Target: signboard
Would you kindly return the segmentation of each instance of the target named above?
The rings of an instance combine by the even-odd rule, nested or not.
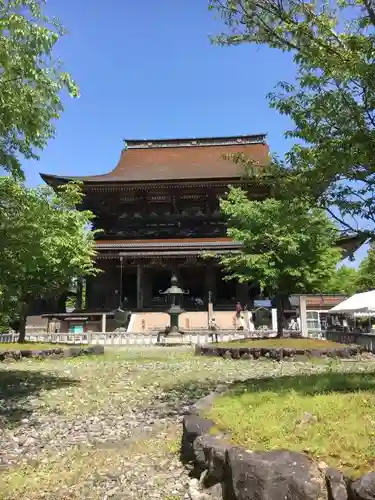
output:
[[[272,308],[272,305],[270,300],[268,299],[264,299],[266,300],[255,300],[254,303],[254,307],[257,308],[263,307],[264,308]]]
[[[80,325],[75,325],[71,326],[70,331],[71,333],[76,334],[83,334],[84,332],[84,328],[82,324],[78,324]]]

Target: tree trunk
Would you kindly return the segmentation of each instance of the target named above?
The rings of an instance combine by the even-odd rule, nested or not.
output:
[[[283,333],[284,313],[284,304],[283,297],[282,295],[278,295],[277,297],[276,295],[277,315],[277,338],[281,338],[283,337]]]
[[[19,316],[19,326],[18,331],[19,335],[18,339],[18,343],[25,343],[26,327],[27,317],[29,309],[29,303],[27,302],[23,302],[20,307]]]
[[[22,313],[20,317],[19,326],[19,332],[18,343],[23,343],[25,342],[26,328],[26,323],[27,315],[23,313]]]

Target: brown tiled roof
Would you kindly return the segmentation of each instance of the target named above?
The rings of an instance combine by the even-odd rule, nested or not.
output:
[[[173,180],[212,179],[225,178],[239,178],[243,174],[241,167],[226,159],[222,156],[240,152],[261,165],[267,164],[269,160],[269,149],[265,141],[265,134],[218,138],[155,140],[126,141],[127,148],[123,150],[119,161],[114,170],[106,174],[101,175],[78,177],[63,177],[41,174],[42,178],[49,184],[76,179],[89,183],[166,181]]]
[[[338,304],[347,298],[347,296],[343,295],[323,295],[325,294],[321,295],[307,296],[306,301],[307,305],[312,306],[312,305],[316,306],[318,305],[322,306],[326,306],[328,305],[332,307],[337,304]]]

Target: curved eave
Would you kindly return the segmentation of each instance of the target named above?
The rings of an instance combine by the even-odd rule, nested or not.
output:
[[[350,257],[365,243],[367,238],[359,235],[343,235],[338,239],[337,244],[343,251],[343,259]]]
[[[48,174],[40,173],[39,175],[46,184],[52,187],[54,187],[65,184],[72,181],[80,181],[84,182],[86,178],[82,177],[62,177]]]
[[[65,177],[52,175],[48,174],[40,173],[41,177],[46,184],[52,187],[56,187],[73,181],[81,181],[85,186],[90,187],[114,188],[123,186],[130,187],[135,187],[149,185],[180,185],[219,184],[242,183],[251,184],[255,181],[251,179],[247,179],[241,176],[235,177],[206,177],[199,178],[165,179],[161,180],[157,179],[130,181],[123,179],[110,176],[73,176]]]

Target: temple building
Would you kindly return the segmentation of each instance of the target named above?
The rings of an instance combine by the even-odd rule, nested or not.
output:
[[[196,307],[198,298],[198,304],[205,305],[210,291],[216,308],[233,308],[235,301],[250,305],[259,292],[258,287],[224,280],[223,272],[216,261],[203,259],[201,254],[206,251],[222,254],[240,249],[240,245],[226,237],[226,226],[219,209],[219,199],[231,185],[245,187],[251,199],[263,199],[271,194],[267,189],[258,186],[246,177],[241,167],[225,156],[240,152],[254,161],[258,168],[265,166],[269,160],[269,148],[264,134],[215,138],[152,140],[128,140],[117,165],[112,172],[101,175],[77,177],[40,174],[44,181],[53,187],[75,180],[82,180],[85,196],[82,208],[91,210],[96,216],[94,227],[103,231],[97,236],[97,265],[103,272],[87,280],[85,309],[93,311],[112,311],[122,303],[130,310],[156,311],[166,308],[161,292],[168,288],[172,272],[177,275],[181,287],[189,291],[184,308]],[[345,244],[351,246],[349,239]]]

